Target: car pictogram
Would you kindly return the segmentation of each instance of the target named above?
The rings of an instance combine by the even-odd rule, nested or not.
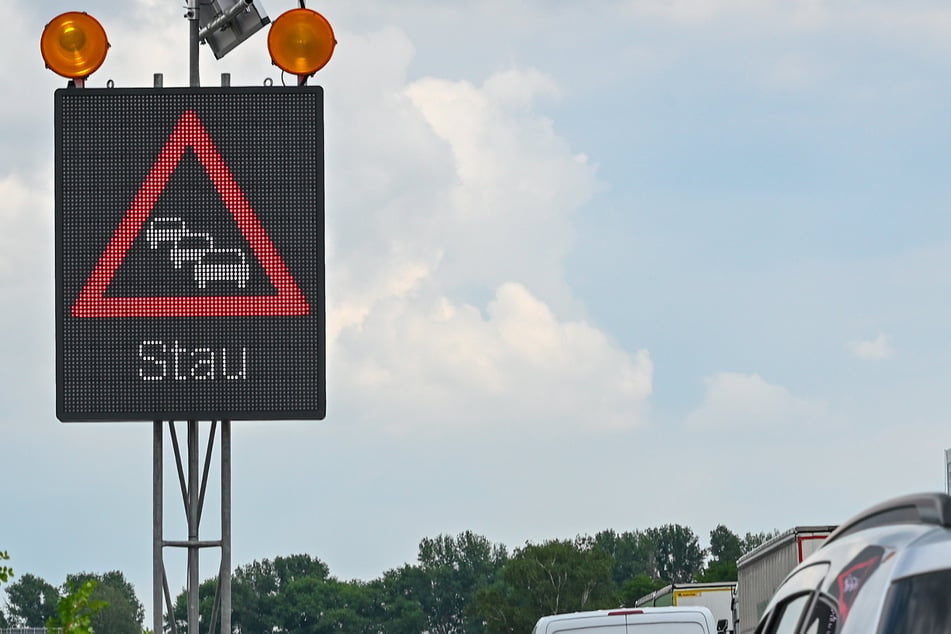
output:
[[[239,288],[244,288],[247,284],[249,277],[249,266],[246,261],[245,254],[239,249],[231,248],[229,249],[219,249],[208,251],[195,263],[194,270],[195,279],[199,287],[204,289],[209,282],[235,282]]]
[[[146,239],[152,249],[158,248],[159,244],[165,242],[176,242],[188,233],[184,221],[178,217],[159,216],[151,219],[145,231]]]
[[[196,262],[200,260],[204,254],[214,249],[214,242],[210,234],[206,233],[194,233],[186,232],[186,234],[177,240],[170,251],[169,256],[174,267],[180,269],[185,262]]]

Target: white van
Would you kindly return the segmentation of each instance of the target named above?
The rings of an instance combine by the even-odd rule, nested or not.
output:
[[[717,634],[717,625],[710,610],[702,606],[623,608],[552,615],[540,618],[533,629],[534,634]]]

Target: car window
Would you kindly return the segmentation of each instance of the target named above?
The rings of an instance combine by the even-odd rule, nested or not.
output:
[[[797,626],[801,619],[803,613],[807,607],[812,594],[806,593],[797,595],[783,603],[779,604],[773,612],[773,616],[768,621],[765,629],[757,630],[761,634],[795,634]]]
[[[804,629],[804,634],[834,634],[837,630],[840,619],[836,602],[829,597],[820,596],[814,604],[811,610]]]
[[[878,630],[879,634],[926,634],[951,632],[951,568],[925,574],[904,578],[893,583],[889,591]]]
[[[794,572],[776,591],[770,605],[761,620],[756,630],[756,634],[772,634],[778,632],[793,632],[800,617],[807,606],[808,600],[820,586],[829,569],[829,564],[825,562],[819,562],[804,567]]]

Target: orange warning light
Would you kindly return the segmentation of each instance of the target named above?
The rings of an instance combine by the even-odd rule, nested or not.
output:
[[[286,12],[274,20],[268,34],[268,48],[273,63],[285,71],[303,77],[309,76],[324,67],[331,58],[336,42],[331,24],[320,14],[307,8],[298,8]]]
[[[46,25],[41,37],[40,48],[46,66],[54,72],[62,76],[73,79],[85,78],[100,67],[105,59],[109,45],[104,28],[95,18],[83,12],[67,12],[56,17]]]

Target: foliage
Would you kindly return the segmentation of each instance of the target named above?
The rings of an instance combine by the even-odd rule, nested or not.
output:
[[[214,599],[217,586],[217,578],[212,578],[204,581],[199,585],[199,622],[206,625],[210,623],[214,606]],[[187,632],[188,616],[188,599],[187,592],[183,591],[176,598],[173,608],[173,617],[179,632]],[[166,614],[166,630],[170,630],[169,618]]]
[[[4,583],[14,576],[13,569],[5,565],[0,565],[0,583]],[[0,551],[0,561],[7,561],[10,559],[9,555],[7,551]]]
[[[737,581],[737,568],[735,562],[711,561],[707,565],[703,572],[697,577],[697,581],[707,583]]]
[[[57,614],[57,608],[60,598],[60,593],[58,589],[41,578],[28,573],[6,587],[7,599],[7,619],[11,627],[41,627],[46,624],[48,620]]]
[[[4,583],[14,576],[13,569],[5,565],[0,565],[0,584]],[[10,626],[2,609],[0,609],[0,628],[6,628]],[[7,551],[0,551],[0,561],[8,561],[10,558]]]
[[[616,585],[620,587],[633,578],[643,575],[653,579],[657,579],[657,573],[655,557],[656,551],[656,543],[643,531],[632,531],[617,533],[612,530],[605,530],[596,534],[591,542],[593,547],[602,549],[610,555],[613,561],[613,571],[612,575]]]
[[[742,554],[746,554],[756,548],[779,535],[781,531],[773,529],[775,530],[756,533],[746,533],[742,541]]]
[[[290,615],[295,609],[307,610],[307,605],[301,605],[300,586],[315,588],[313,581],[324,582],[329,579],[329,567],[319,559],[306,554],[296,554],[271,560],[256,561],[236,569],[232,575],[232,626],[247,632],[269,632],[283,621],[294,620]],[[201,582],[199,589],[199,619],[201,623],[210,624],[215,606],[214,600],[218,585],[217,577]],[[187,628],[188,615],[187,592],[183,590],[176,598],[173,611],[180,632]],[[311,630],[307,628],[286,630],[306,632]],[[221,615],[216,615],[219,623]]]
[[[691,529],[677,524],[669,524],[656,528],[648,529],[646,533],[656,546],[654,562],[656,567],[657,578],[666,580],[671,583],[685,583],[693,581],[702,570],[704,558],[704,550],[700,547],[698,539]]]
[[[467,614],[472,597],[479,589],[490,585],[507,558],[507,552],[503,546],[493,545],[485,537],[466,531],[456,537],[441,535],[433,539],[423,539],[419,545],[418,559],[423,576],[429,582],[419,586],[418,597],[427,616],[427,630],[433,634],[479,634],[483,630],[481,619]]]
[[[47,629],[52,630],[59,627],[62,634],[93,634],[92,618],[101,610],[106,607],[106,602],[91,598],[97,586],[96,579],[89,578],[76,585],[67,584],[68,592],[59,600],[56,614],[48,619],[46,625]]]
[[[735,581],[737,577],[736,560],[743,554],[743,544],[741,539],[725,526],[720,524],[710,532],[710,546],[709,551],[710,559],[702,573],[698,576],[697,581],[704,582]]]
[[[232,623],[241,627],[242,632],[269,632],[274,623],[273,615],[274,609],[273,603],[278,592],[278,580],[272,562],[265,560],[253,562],[235,569],[232,578]]]
[[[486,634],[496,634],[531,631],[536,620],[542,615],[606,607],[616,603],[615,586],[612,575],[613,563],[610,556],[604,549],[591,547],[590,540],[580,538],[574,541],[551,540],[540,545],[528,544],[515,552],[503,567],[500,582],[476,593],[473,610],[484,621]]]
[[[713,561],[722,562],[736,561],[743,553],[743,544],[740,538],[725,526],[720,524],[710,532],[710,544],[709,553]]]
[[[369,589],[374,592],[380,607],[378,619],[380,626],[379,631],[388,634],[417,634],[426,630],[428,619],[418,598],[427,584],[426,574],[417,566],[405,565],[401,568],[386,572],[381,579],[370,584]]]
[[[115,570],[103,574],[83,573],[67,576],[66,587],[79,587],[89,581],[94,581],[94,589],[91,599],[103,603],[103,608],[92,615],[91,622],[94,631],[112,634],[141,634],[145,613],[143,604],[137,598],[134,587],[119,570]]]
[[[625,607],[634,607],[637,600],[659,589],[669,585],[666,581],[652,578],[648,574],[641,573],[625,581],[620,590],[620,604]]]
[[[509,555],[506,548],[470,531],[420,540],[417,563],[388,571],[373,581],[340,581],[330,575],[329,567],[315,556],[300,554],[254,562],[237,568],[232,575],[232,629],[249,633],[324,634],[343,632],[360,634],[522,634],[530,630],[541,615],[635,604],[638,599],[670,583],[735,580],[737,558],[776,535],[776,531],[738,536],[722,524],[711,531],[708,552],[701,548],[695,534],[684,526],[669,524],[655,528],[618,532],[610,529],[588,536],[526,544]],[[7,614],[0,612],[0,627],[36,626],[56,622],[68,623],[72,633],[140,634],[145,611],[132,586],[118,570],[101,575],[86,573],[70,575],[61,590],[28,573],[8,585]],[[218,580],[212,577],[199,585],[199,619],[202,631],[221,616],[214,614]],[[187,629],[187,592],[177,596],[165,628],[169,632],[173,620],[181,633]]]

